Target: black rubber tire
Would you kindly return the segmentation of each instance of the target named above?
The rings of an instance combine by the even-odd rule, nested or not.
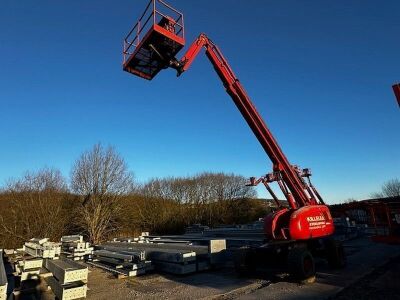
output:
[[[234,264],[236,272],[240,275],[245,276],[251,275],[255,273],[256,267],[256,257],[253,249],[252,249],[248,247],[242,247],[238,249],[237,249],[234,254]]]
[[[325,241],[325,246],[326,258],[330,267],[335,269],[339,269],[345,267],[346,265],[346,257],[342,243],[333,239],[329,239]]]
[[[294,248],[289,251],[288,256],[288,260],[287,258],[288,263],[289,273],[293,279],[303,281],[315,277],[315,264],[314,259],[311,253],[305,248]]]

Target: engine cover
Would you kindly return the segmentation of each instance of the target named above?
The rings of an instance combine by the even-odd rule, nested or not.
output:
[[[303,207],[295,211],[291,215],[289,225],[289,229],[291,238],[297,240],[308,239],[322,237],[327,236],[333,234],[334,230],[334,226],[332,218],[328,207],[324,205],[313,205],[309,206]]]
[[[295,210],[283,209],[267,216],[264,221],[265,232],[268,237],[272,239],[283,239],[304,240],[328,236],[334,232],[334,224],[329,209],[326,205],[310,205]]]

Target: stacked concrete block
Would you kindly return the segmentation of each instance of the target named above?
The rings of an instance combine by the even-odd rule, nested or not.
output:
[[[138,243],[150,243],[151,241],[149,238],[149,232],[142,232],[142,234],[138,237],[130,237],[124,238],[126,237],[120,238],[115,238],[114,237],[113,242]]]
[[[79,235],[71,235],[69,236],[64,236],[61,238],[62,250],[64,254],[66,254],[68,258],[75,260],[81,260],[85,259],[86,260],[91,258],[93,253],[94,248],[92,247],[91,247],[90,243],[86,242],[83,240],[83,236]]]
[[[3,250],[1,248],[0,251],[0,300],[4,300],[7,298],[7,291],[8,283],[7,276],[5,271],[3,254]]]
[[[182,275],[183,274],[188,274],[209,269],[213,266],[223,263],[225,260],[226,240],[211,240],[208,245],[191,245],[177,242],[175,243],[165,243],[147,239],[148,243],[132,242],[111,242],[98,247],[101,249],[117,252],[124,251],[144,251],[146,260],[151,261],[156,270],[169,273]]]
[[[202,234],[202,238],[216,239],[220,238],[222,239],[226,239],[228,248],[236,248],[244,246],[259,246],[265,243],[265,234],[263,228],[259,226],[259,222],[251,224],[239,226],[229,227],[224,227],[216,228],[205,230]]]
[[[43,259],[41,258],[27,258],[23,258],[15,261],[15,269],[16,273],[20,276],[22,282],[23,281],[31,279],[38,279],[39,277],[40,271],[43,265]]]
[[[144,252],[147,260],[150,260],[154,266],[156,270],[168,273],[181,275],[188,274],[196,272],[197,268],[197,253],[191,248],[182,249],[178,249],[179,247],[170,246],[169,244],[143,243],[134,243],[129,245],[132,249],[145,251]]]
[[[139,250],[135,250],[123,249],[111,247],[98,247],[99,250],[95,250],[93,254],[93,260],[88,263],[93,265],[114,273],[114,274],[118,275],[131,277],[132,276],[137,276],[143,274],[152,267],[149,261],[146,261],[144,252]]]
[[[32,238],[29,242],[25,242],[23,249],[26,253],[34,257],[37,257],[54,259],[60,258],[59,257],[61,253],[61,243],[57,243],[51,242],[48,241],[48,238]]]
[[[167,249],[156,249],[149,248],[145,250],[148,258],[151,259],[152,263],[155,267],[156,270],[168,273],[181,275],[193,273],[197,272],[197,262],[196,252],[191,250]]]
[[[174,243],[179,242],[192,243],[204,245],[208,243],[211,240],[222,239],[226,240],[227,248],[237,248],[245,246],[252,246],[256,247],[265,244],[265,234],[261,226],[262,222],[256,222],[248,225],[239,227],[240,226],[223,227],[211,229],[201,229],[204,231],[196,232],[191,230],[183,235],[177,235],[157,236],[153,235],[149,236],[150,241],[156,242],[158,240],[165,243],[173,242]]]
[[[185,228],[185,232],[186,234],[201,233],[205,231],[206,230],[211,229],[207,226],[206,226],[199,224],[194,224]]]
[[[86,298],[88,273],[88,268],[74,261],[67,259],[57,259],[59,260],[45,259],[45,267],[54,275],[46,280],[48,284],[57,298],[61,300],[65,300],[82,298]]]
[[[3,253],[8,256],[13,255],[17,253],[17,251],[13,249],[3,249]]]
[[[196,253],[190,250],[161,249],[154,244],[132,243],[131,244],[117,243],[106,243],[108,244],[98,246],[98,248],[116,253],[123,253],[129,251],[139,251],[143,254],[146,261],[151,262],[152,266],[157,270],[175,274],[187,274],[196,272]]]
[[[156,237],[152,236],[147,232],[143,232],[138,238],[116,238],[112,241],[95,247],[94,256],[93,260],[90,264],[112,271],[129,272],[125,275],[132,276],[140,274],[139,270],[143,272],[150,269],[150,265],[156,270],[168,273],[177,274],[188,274],[209,269],[216,266],[223,265],[226,261],[226,240],[221,238],[212,238],[200,239],[196,240],[202,244],[195,244],[190,240],[184,240],[185,236],[180,236],[181,238]],[[132,264],[131,258],[124,256],[139,252],[143,253],[144,257],[141,263]],[[138,270],[138,273],[133,272],[132,267]],[[147,262],[143,269],[143,261]]]

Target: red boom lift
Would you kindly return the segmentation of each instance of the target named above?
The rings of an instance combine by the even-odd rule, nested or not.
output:
[[[250,270],[259,260],[255,257],[264,257],[268,254],[278,254],[288,261],[291,273],[298,278],[303,279],[314,276],[315,270],[312,253],[316,255],[324,253],[332,265],[342,265],[344,261],[343,248],[331,239],[322,240],[334,232],[334,225],[329,209],[324,203],[322,198],[310,181],[311,169],[301,169],[297,166],[291,165],[263,120],[252,103],[249,97],[219,49],[204,33],[200,34],[180,60],[174,57],[185,45],[183,15],[163,1],[159,0],[151,0],[140,18],[124,40],[123,65],[124,70],[140,77],[150,80],[162,69],[171,68],[176,69],[178,76],[187,71],[199,53],[203,49],[230,96],[250,127],[265,151],[273,163],[273,171],[258,179],[251,177],[249,185],[253,186],[262,183],[270,193],[279,208],[276,212],[265,217],[265,233],[267,243],[262,247],[242,249],[236,260],[236,265],[239,270]],[[290,208],[283,208],[268,183],[277,182],[288,202]]]
[[[397,100],[399,107],[400,105],[400,83],[396,83],[398,84],[394,84],[392,87]]]

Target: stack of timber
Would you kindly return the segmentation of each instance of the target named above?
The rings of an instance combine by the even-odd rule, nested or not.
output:
[[[148,239],[147,243],[131,242],[111,242],[98,246],[101,249],[119,252],[120,251],[135,251],[140,250],[145,253],[146,260],[150,261],[156,270],[173,274],[188,274],[209,269],[214,266],[215,266],[225,263],[225,256],[226,244],[225,240],[211,240],[207,246],[195,245],[191,245],[184,243],[165,243],[158,240]]]
[[[116,249],[113,247],[96,247],[96,249],[93,253],[93,259],[86,262],[89,264],[103,269],[107,271],[111,272],[119,277],[129,277],[136,276],[144,274],[146,270],[150,270],[151,263],[145,260],[145,256],[144,252],[139,250],[121,249]]]
[[[3,250],[1,248],[0,251],[0,300],[5,300],[7,296],[7,292],[8,282],[4,264]]]
[[[47,283],[50,287],[57,298],[57,299],[64,300],[83,298],[86,298],[87,290],[88,268],[74,261],[67,259],[62,258],[57,260],[47,259],[45,261],[45,267],[54,275],[46,279]]]
[[[31,279],[38,280],[41,269],[43,265],[43,260],[42,258],[36,257],[25,256],[15,261],[14,266],[16,272],[19,277],[20,275],[20,281],[30,280]]]
[[[60,258],[59,257],[61,253],[61,243],[57,243],[51,242],[48,241],[48,238],[32,238],[29,242],[25,242],[24,246],[23,247],[23,251],[30,255],[34,257],[37,257],[54,259]]]
[[[94,249],[88,242],[84,242],[83,237],[84,236],[78,235],[71,235],[69,236],[64,236],[61,238],[62,250],[63,254],[64,254],[69,258],[75,260],[81,260],[85,259],[86,260],[92,258],[93,251]]]

